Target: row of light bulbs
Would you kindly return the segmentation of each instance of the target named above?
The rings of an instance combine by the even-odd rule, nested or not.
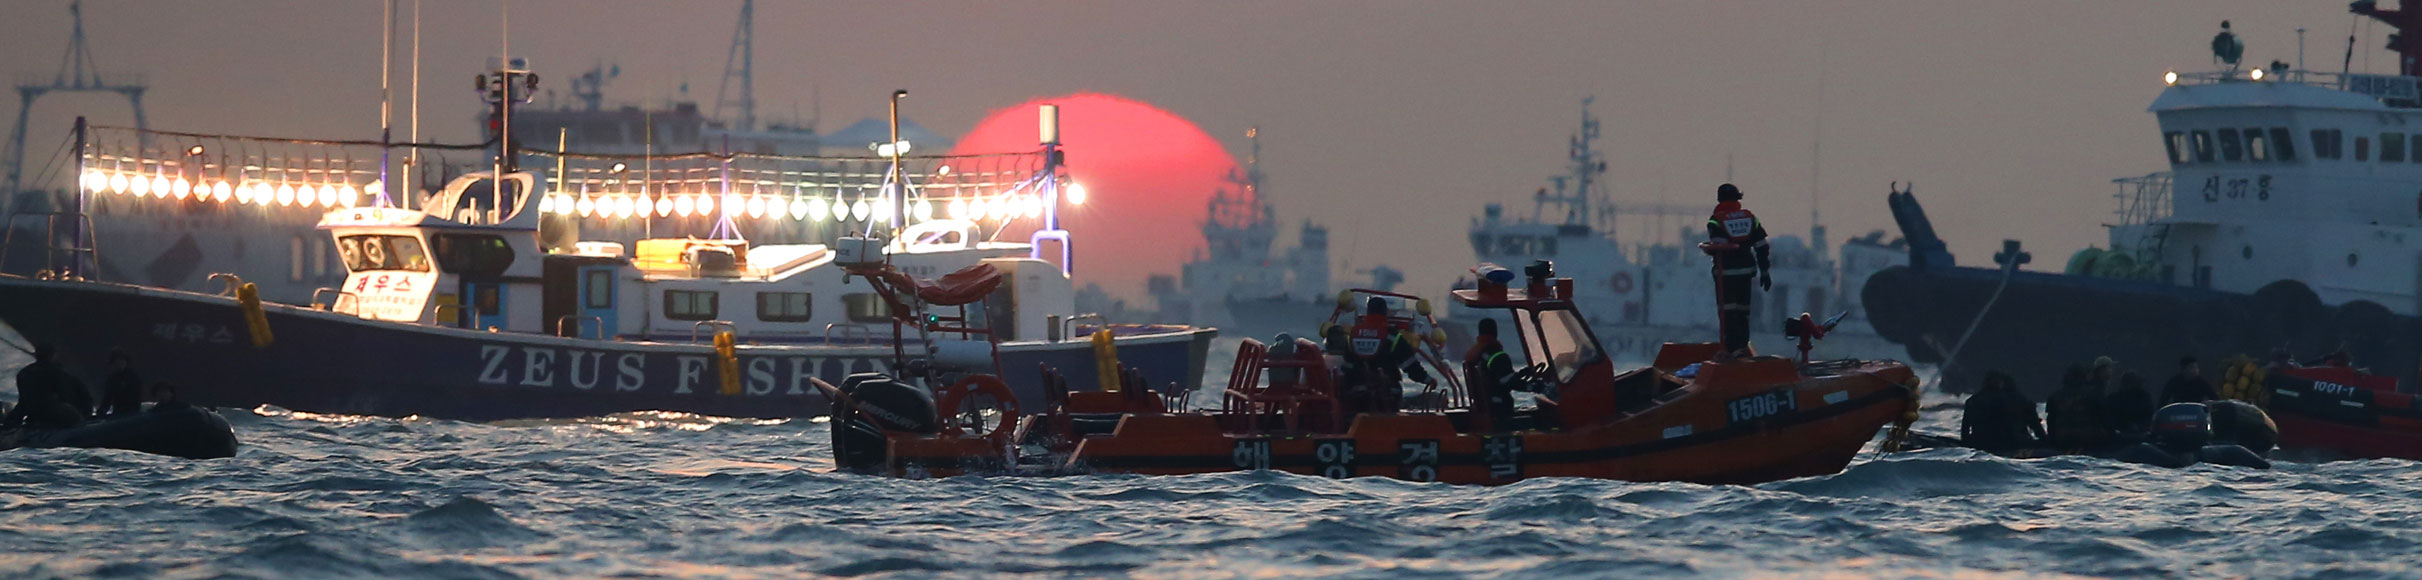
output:
[[[670,195],[651,199],[646,196],[550,194],[540,201],[540,211],[562,215],[624,219],[652,214],[656,217],[715,215],[719,203],[714,195]],[[787,199],[778,196],[729,194],[720,197],[724,211],[759,219],[787,215],[793,220],[814,221],[890,221],[892,206],[869,197],[848,201],[836,196],[828,200],[814,197]],[[1041,198],[1031,195],[1006,195],[982,199],[953,198],[940,208],[951,218],[972,221],[1003,221],[1041,216],[1044,209]],[[937,208],[931,200],[918,200],[909,205],[910,216],[917,221],[933,220]]]
[[[355,207],[363,194],[377,195],[382,188],[376,181],[363,188],[357,188],[349,183],[328,184],[252,181],[240,185],[223,180],[197,182],[165,175],[107,171],[95,169],[85,171],[80,181],[84,191],[166,199],[193,200],[227,203],[312,207]]]

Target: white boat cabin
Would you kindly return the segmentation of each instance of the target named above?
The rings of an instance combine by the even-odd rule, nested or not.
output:
[[[333,236],[348,274],[343,288],[322,289],[313,304],[375,320],[615,340],[702,340],[717,331],[731,330],[744,340],[762,343],[858,342],[890,339],[888,306],[864,280],[855,280],[834,262],[840,253],[824,244],[751,245],[744,240],[681,238],[639,240],[634,249],[612,242],[545,241],[552,239],[537,205],[543,185],[528,173],[509,173],[499,182],[489,172],[458,177],[419,211],[369,207],[331,211],[317,226]],[[1003,271],[1008,281],[969,313],[979,327],[990,326],[1001,341],[1044,340],[1057,319],[1074,313],[1074,289],[1067,275],[1054,264],[1032,258],[1029,244],[984,241],[973,222],[934,219],[910,227],[880,251],[904,274],[933,279],[982,262]]]

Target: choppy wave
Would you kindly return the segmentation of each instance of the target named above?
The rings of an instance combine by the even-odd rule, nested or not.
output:
[[[2422,572],[2416,551],[2422,483],[2410,461],[2288,462],[2269,472],[2203,466],[2170,471],[2086,458],[2014,461],[1954,449],[1865,458],[1841,474],[1747,487],[1546,479],[1493,488],[1247,473],[1178,477],[961,478],[907,481],[831,473],[824,425],[811,421],[732,421],[661,413],[507,425],[313,415],[267,408],[227,411],[248,445],[234,460],[190,462],[112,450],[23,450],[0,455],[0,573],[18,577],[317,577],[460,578],[642,576],[757,577],[1105,576],[1310,577],[1659,577],[1744,574],[1934,576],[2059,575],[2112,576],[2411,577]]]
[[[234,459],[196,462],[107,450],[24,450],[0,453],[0,576],[85,578],[328,577],[378,578],[649,577],[1101,577],[1689,577],[1713,575],[2414,577],[2422,574],[2422,479],[2407,461],[2286,462],[2270,472],[2202,466],[2171,471],[2080,457],[2018,462],[1955,449],[1862,458],[1842,474],[1747,487],[1546,479],[1493,488],[1247,473],[1176,477],[1095,476],[907,481],[831,473],[826,427],[816,421],[735,421],[664,413],[504,424],[315,415],[265,408],[225,411],[247,446]],[[1946,429],[1956,402],[1930,398],[1927,427]]]

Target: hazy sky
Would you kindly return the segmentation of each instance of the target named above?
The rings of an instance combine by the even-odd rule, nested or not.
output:
[[[1892,224],[1882,200],[1888,181],[1914,181],[1938,228],[1965,263],[1987,262],[2004,237],[2027,241],[2042,267],[2058,267],[2074,249],[2104,242],[2117,178],[2165,169],[2150,104],[2164,71],[2209,68],[2208,40],[2222,19],[2234,20],[2250,61],[2297,60],[2297,27],[2310,28],[2306,60],[2314,70],[2338,71],[2350,29],[2360,36],[2355,71],[2392,72],[2382,28],[2356,23],[2341,1],[2015,2],[1917,0],[1861,2],[1375,1],[803,2],[768,0],[756,5],[756,89],[764,121],[821,110],[824,131],[882,112],[891,88],[915,90],[908,114],[938,132],[963,133],[991,110],[1040,96],[1097,90],[1142,99],[1192,119],[1243,157],[1245,127],[1262,126],[1265,167],[1283,219],[1332,223],[1341,272],[1386,262],[1408,272],[1416,290],[1432,293],[1470,264],[1464,233],[1484,202],[1502,201],[1519,211],[1559,166],[1583,96],[1597,95],[1617,200],[1709,203],[1730,154],[1737,181],[1776,233],[1806,233],[1813,145],[1823,143],[1818,199],[1835,241]],[[380,1],[178,1],[91,0],[84,9],[95,56],[105,71],[146,75],[150,121],[158,129],[372,139],[378,129]],[[663,101],[687,81],[696,100],[713,100],[740,1],[510,1],[513,52],[529,57],[553,87],[600,60],[621,65],[623,75],[606,87],[609,101]],[[475,134],[470,78],[500,46],[498,1],[423,0],[423,138],[466,142]],[[9,0],[0,9],[0,73],[51,73],[66,45],[70,17],[64,0]],[[124,124],[124,106],[98,97],[46,99],[35,111],[33,151],[43,157],[76,113]],[[413,1],[400,2],[407,33]]]

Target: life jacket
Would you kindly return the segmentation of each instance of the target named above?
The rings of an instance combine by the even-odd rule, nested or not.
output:
[[[1384,315],[1364,315],[1350,331],[1350,339],[1352,351],[1356,356],[1368,358],[1377,356],[1382,352],[1385,341],[1393,335],[1394,331],[1388,318]]]
[[[1737,201],[1727,201],[1717,204],[1709,219],[1711,223],[1720,226],[1721,231],[1730,239],[1736,239],[1748,236],[1755,230],[1756,218],[1752,212],[1746,209]]]

